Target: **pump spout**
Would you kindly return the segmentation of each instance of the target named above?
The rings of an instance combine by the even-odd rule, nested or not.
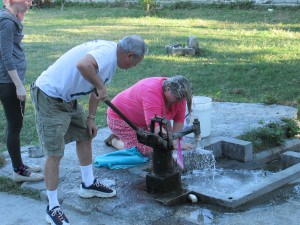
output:
[[[194,133],[194,137],[196,141],[197,141],[201,140],[201,136],[200,121],[198,119],[194,119],[193,124],[192,126],[188,127],[188,128],[178,132],[174,133],[173,134],[173,140],[176,139],[177,139],[191,133]]]
[[[200,121],[198,119],[194,119],[193,123],[194,129],[194,137],[196,141],[200,141],[201,139],[201,132]]]

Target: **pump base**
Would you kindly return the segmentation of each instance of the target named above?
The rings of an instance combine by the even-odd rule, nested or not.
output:
[[[179,173],[177,172],[173,172],[175,173],[166,174],[168,175],[159,176],[151,174],[147,174],[146,177],[146,184],[147,192],[150,193],[166,193],[174,190],[180,187],[181,185],[181,177]]]

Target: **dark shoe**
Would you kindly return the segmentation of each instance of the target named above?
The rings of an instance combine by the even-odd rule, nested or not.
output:
[[[108,146],[112,146],[112,141],[116,136],[113,134],[112,134],[106,139],[105,139],[104,143]]]
[[[47,206],[46,215],[46,221],[52,225],[68,225],[70,224],[68,220],[62,210],[60,206],[57,206],[50,210],[49,211],[49,206]]]
[[[112,197],[116,195],[116,191],[107,187],[102,184],[96,179],[95,179],[93,184],[90,186],[88,187],[87,188],[83,182],[80,186],[80,188],[79,193],[80,197],[84,198],[99,197],[105,198]]]

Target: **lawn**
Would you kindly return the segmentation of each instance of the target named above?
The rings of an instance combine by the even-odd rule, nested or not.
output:
[[[27,13],[24,23],[24,45],[28,61],[28,69],[26,83],[28,95],[30,83],[34,80],[63,53],[75,45],[94,39],[104,39],[116,41],[129,34],[139,34],[144,38],[149,47],[149,53],[137,67],[126,71],[118,70],[116,74],[108,88],[110,98],[142,78],[161,75],[170,76],[177,74],[185,75],[191,81],[194,95],[202,95],[211,97],[215,101],[241,102],[289,105],[300,108],[300,7],[274,7],[273,12],[269,12],[265,6],[244,8],[227,5],[201,5],[197,7],[180,7],[166,8],[153,12],[150,16],[146,16],[145,10],[139,7],[110,7],[103,5],[92,5],[65,5],[63,12],[59,6],[48,8],[34,8]],[[175,42],[186,43],[189,34],[198,37],[201,48],[201,54],[196,56],[169,56],[165,54],[164,46]],[[22,134],[22,145],[29,145],[38,143],[35,127],[33,107],[29,99],[26,106],[25,122]],[[0,106],[0,149],[5,150],[4,142],[6,130],[2,106]],[[106,126],[106,105],[102,104],[97,114],[97,124],[101,127]],[[86,106],[87,97],[79,101]]]

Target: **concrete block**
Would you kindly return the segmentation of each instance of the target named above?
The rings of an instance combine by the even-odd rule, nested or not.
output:
[[[286,140],[283,146],[283,149],[286,151],[291,151],[289,150],[293,151],[293,149],[300,149],[300,139],[298,138],[293,138]]]
[[[193,36],[189,36],[187,42],[187,44],[184,48],[181,43],[176,42],[165,46],[165,52],[169,55],[180,55],[178,56],[192,55],[199,54],[200,52],[199,44],[198,41],[197,37]]]
[[[180,43],[176,42],[177,43],[173,43],[165,46],[165,51],[168,55],[172,54],[172,49],[175,48],[182,47],[182,45]]]
[[[231,159],[237,160],[243,162],[248,162],[252,160],[253,158],[253,146],[251,142],[245,141],[239,139],[233,138],[224,138],[222,144],[222,152],[223,156],[225,156]]]
[[[198,39],[196,36],[190,35],[188,38],[187,42],[187,46],[191,48],[195,49],[195,54],[200,54],[200,49]]]
[[[285,169],[294,165],[298,163],[300,163],[300,153],[298,152],[290,151],[288,151],[286,152],[282,154],[281,153],[282,169]]]
[[[216,141],[218,142],[211,143],[211,144],[204,147],[204,149],[212,151],[213,154],[216,159],[221,158],[222,156],[222,141]]]
[[[186,55],[195,55],[195,49],[187,47],[184,48],[180,47],[173,47],[172,50],[172,54],[175,55],[185,56]]]
[[[197,37],[192,35],[191,34],[188,38],[187,45],[188,46],[192,48],[196,48],[199,47],[199,43]]]

